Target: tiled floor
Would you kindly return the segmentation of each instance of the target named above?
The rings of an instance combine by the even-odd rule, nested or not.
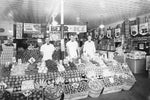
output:
[[[132,90],[126,91],[122,91],[117,93],[113,93],[102,95],[104,94],[100,95],[100,97],[98,98],[94,98],[96,99],[92,98],[88,97],[88,98],[82,100],[150,100],[150,78],[148,78],[148,74],[146,73],[143,74],[136,74],[135,76],[137,81],[136,82],[132,88],[130,89]]]

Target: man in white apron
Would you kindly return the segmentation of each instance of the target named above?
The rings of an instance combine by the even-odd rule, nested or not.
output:
[[[72,59],[73,58],[77,58],[79,54],[78,45],[77,41],[76,41],[74,36],[72,34],[70,37],[70,42],[69,40],[66,44],[67,49],[67,53],[70,59],[71,58]]]

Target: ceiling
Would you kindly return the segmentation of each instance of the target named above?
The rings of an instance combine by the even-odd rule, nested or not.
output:
[[[104,23],[105,25],[109,24],[128,18],[134,17],[145,14],[150,13],[150,0],[64,0],[64,23],[73,25],[76,24],[86,24],[88,23],[89,28],[93,28],[99,26],[99,24]],[[60,1],[62,0],[0,0],[0,18],[3,19],[11,19],[15,21],[15,22],[34,23],[51,23],[52,15],[56,15],[56,19],[60,24]]]

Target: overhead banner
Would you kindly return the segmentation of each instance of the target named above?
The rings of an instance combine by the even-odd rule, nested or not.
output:
[[[142,23],[144,24],[140,24],[139,31],[141,35],[147,35],[148,33],[148,23]]]
[[[64,25],[64,31],[67,32],[73,32],[80,33],[87,32],[87,26],[85,25]],[[49,31],[61,31],[61,26],[60,25],[54,26],[50,25],[49,27]]]
[[[16,23],[16,39],[22,39],[22,34],[23,24],[21,23]]]
[[[131,28],[131,35],[134,36],[138,35],[138,25],[132,25]]]
[[[37,24],[29,23],[24,23],[24,33],[41,33],[41,24]]]

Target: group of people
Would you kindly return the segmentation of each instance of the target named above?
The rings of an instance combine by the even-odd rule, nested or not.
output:
[[[76,40],[74,35],[71,35],[70,38],[70,42],[69,40],[66,44],[66,48],[67,56],[72,59],[75,58],[81,57],[79,56],[81,55],[80,52],[79,48],[78,43]],[[50,59],[51,61],[52,57],[53,53],[54,53],[55,49],[54,45],[50,43],[50,39],[48,38],[45,39],[45,44],[43,44],[40,48],[41,53],[43,56],[42,60],[43,60],[45,61]],[[84,44],[82,48],[83,55],[87,56],[91,58],[95,56],[94,55],[96,51],[95,43],[92,41],[92,37],[89,35],[87,38],[87,40]]]

